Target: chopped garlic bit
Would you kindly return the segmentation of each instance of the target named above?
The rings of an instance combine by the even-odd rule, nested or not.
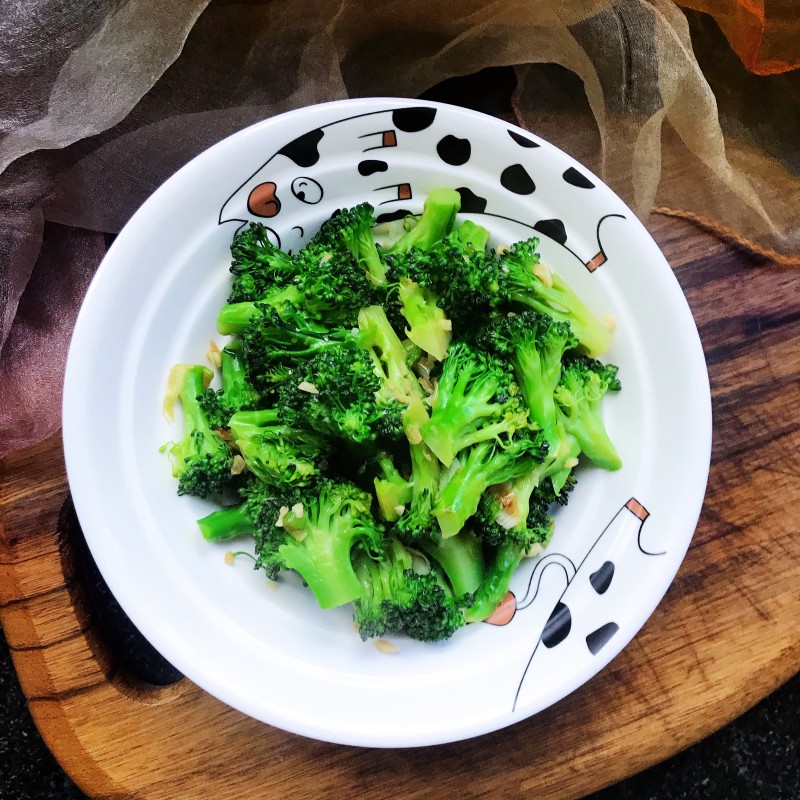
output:
[[[576,467],[579,463],[579,462],[578,458],[574,457],[570,458],[565,461],[565,467],[570,468],[570,469]]]
[[[269,579],[268,578],[266,582],[268,587],[269,588],[273,591],[277,591],[279,587],[278,582],[277,580]]]
[[[275,527],[280,528],[284,527],[284,520],[285,516],[289,513],[289,506],[282,506],[279,510],[278,518],[275,523]]]
[[[292,513],[296,518],[300,519],[304,517],[304,508],[301,502],[297,502],[291,509]]]
[[[222,364],[220,349],[214,340],[209,340],[209,347],[206,356],[209,362],[216,368],[220,368]]]
[[[319,394],[317,387],[313,384],[307,381],[302,381],[298,386],[298,390],[312,394],[317,395]]]
[[[552,274],[549,268],[546,264],[539,262],[533,269],[533,274],[540,279],[545,286],[549,287],[553,287],[553,279]]]
[[[396,652],[398,650],[397,646],[387,640],[383,639],[379,639],[373,642],[375,648],[380,652],[384,654],[388,654]]]
[[[229,442],[232,441],[232,434],[230,429],[224,428],[216,428],[215,433],[222,439]]]
[[[324,264],[330,261],[332,257],[332,253],[327,251],[321,256],[320,260],[320,264]]]
[[[452,321],[444,317],[441,321],[441,328],[446,331],[452,331]]]
[[[233,551],[227,551],[224,556],[224,560],[227,565],[233,565],[235,561],[235,556]]]
[[[420,430],[420,426],[417,424],[412,424],[405,427],[405,432],[409,443],[413,445],[422,443],[422,438]]]
[[[529,558],[534,558],[538,556],[542,553],[544,548],[541,543],[533,543],[524,554],[524,557]]]
[[[231,470],[231,475],[238,475],[242,473],[246,468],[246,463],[242,456],[238,454],[236,454],[233,459]]]
[[[397,515],[398,517],[402,516],[406,509],[406,506],[402,504],[397,504],[399,505],[394,506],[394,511]]]
[[[504,255],[509,249],[510,248],[506,245],[501,245],[496,248],[496,253],[499,257],[500,256]]]
[[[604,317],[602,321],[607,330],[611,332],[615,331],[617,325],[617,321],[614,316],[609,314]]]

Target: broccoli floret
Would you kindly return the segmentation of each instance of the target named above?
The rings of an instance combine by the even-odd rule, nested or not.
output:
[[[260,223],[252,223],[237,232],[231,245],[232,263],[230,270],[234,278],[228,302],[233,303],[261,300],[270,292],[276,283],[286,283],[295,275],[296,269],[291,257],[270,242],[265,226]]]
[[[248,379],[239,341],[233,341],[224,347],[220,356],[221,362],[222,386],[220,390],[206,389],[200,404],[213,428],[228,428],[230,417],[238,411],[254,409],[260,402],[259,394],[250,383]]]
[[[405,510],[406,504],[410,501],[412,494],[411,484],[402,477],[389,454],[382,452],[377,455],[376,462],[381,474],[374,478],[374,488],[382,518],[390,523],[396,521]]]
[[[446,316],[442,308],[438,306],[436,296],[429,290],[406,278],[402,278],[399,283],[398,294],[401,305],[401,312],[408,325],[405,329],[405,334],[409,340],[440,361],[444,359],[452,336],[452,323]]]
[[[604,364],[592,358],[580,356],[565,362],[560,381],[555,391],[555,400],[563,414],[563,424],[568,434],[574,436],[582,452],[598,467],[609,470],[618,470],[621,466],[621,460],[607,432],[602,420],[601,409],[602,400],[606,393],[619,391],[621,387],[617,375],[618,368],[610,364]]]
[[[428,195],[423,206],[423,212],[416,225],[389,249],[388,253],[404,253],[414,248],[419,248],[423,250],[430,250],[453,229],[457,213],[460,209],[461,201],[460,195],[456,191],[448,189],[433,189]]]
[[[478,350],[464,342],[458,342],[450,346],[438,383],[431,418],[421,429],[422,439],[445,466],[450,467],[457,453],[473,444],[510,437],[515,431],[529,426],[528,416],[507,363],[496,357]]]
[[[297,424],[286,424],[284,415],[274,408],[264,410],[240,411],[232,416],[229,423],[233,442],[240,452],[249,470],[263,482],[282,490],[309,484],[320,475],[324,462],[323,458],[329,447],[326,439],[315,432],[304,428]]]
[[[168,397],[164,407],[170,407],[176,398],[180,398],[184,416],[184,436],[180,441],[167,443],[161,450],[167,452],[171,460],[173,477],[178,478],[178,494],[204,497],[222,492],[237,481],[232,474],[233,455],[227,444],[216,432],[203,408],[202,399],[213,377],[211,370],[201,366],[179,364],[173,367],[169,376]]]
[[[283,570],[295,570],[311,590],[322,608],[329,608],[352,602],[361,596],[363,588],[353,568],[352,556],[355,548],[363,549],[378,556],[383,550],[383,532],[381,526],[370,516],[371,496],[351,483],[324,479],[315,485],[267,502],[260,516],[256,539],[257,567],[264,568],[270,578],[275,578]]]
[[[222,335],[239,335],[243,333],[251,321],[259,317],[261,307],[268,307],[272,309],[280,316],[289,309],[302,307],[303,296],[294,285],[287,286],[274,286],[265,292],[264,296],[254,301],[246,301],[226,304],[219,310],[217,318],[217,330]]]
[[[490,486],[510,480],[530,470],[534,464],[542,461],[547,452],[547,444],[542,435],[520,430],[511,440],[500,445],[492,441],[482,441],[468,449],[450,471],[449,477],[445,479],[435,503],[434,510],[443,537],[448,538],[456,535],[464,526],[467,520],[477,511],[482,494]]]
[[[411,555],[396,537],[390,537],[386,544],[385,551],[381,559],[377,560],[364,553],[359,553],[356,562],[356,573],[361,583],[361,593],[354,605],[355,610],[354,619],[362,639],[387,635],[404,634],[419,641],[432,642],[447,639],[464,624],[463,600],[454,595],[435,567],[424,573],[415,570]]]
[[[499,297],[504,301],[526,306],[560,321],[568,322],[581,345],[591,355],[599,355],[610,347],[612,338],[609,330],[594,315],[561,277],[542,264],[537,250],[539,239],[535,237],[526,241],[517,243],[502,254],[499,265]]]
[[[488,566],[485,579],[480,588],[475,594],[473,603],[466,613],[467,621],[471,623],[484,620],[490,616],[506,596],[513,576],[521,561],[527,555],[536,554],[549,540],[553,533],[554,521],[548,510],[554,498],[553,492],[543,488],[534,492],[530,500],[530,508],[527,519],[527,525],[530,532],[529,537],[506,536],[500,541]]]

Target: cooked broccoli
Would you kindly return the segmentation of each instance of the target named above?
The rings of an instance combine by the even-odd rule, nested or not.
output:
[[[443,360],[452,337],[452,323],[446,316],[444,311],[437,304],[437,298],[431,291],[406,278],[402,278],[399,283],[398,296],[401,303],[401,312],[409,326],[405,328],[405,334],[409,340],[439,361]]]
[[[290,256],[282,251],[269,240],[267,230],[262,223],[252,223],[236,233],[230,248],[233,259],[230,270],[234,277],[231,292],[228,299],[229,304],[263,299],[276,285],[289,282],[296,272],[296,268]]]
[[[455,462],[443,484],[435,503],[434,510],[443,537],[448,538],[456,535],[464,526],[467,520],[477,511],[482,494],[490,486],[510,480],[530,470],[534,464],[543,460],[547,451],[547,445],[542,436],[531,432],[521,431],[509,441],[501,445],[492,441],[482,441],[472,446]]]
[[[220,390],[206,389],[201,402],[210,424],[215,428],[228,428],[230,417],[238,411],[254,409],[260,401],[259,394],[250,383],[247,377],[245,365],[241,353],[241,342],[233,341],[224,347],[220,354],[222,379],[222,386]]]
[[[404,253],[414,248],[419,248],[423,250],[430,250],[453,229],[457,213],[460,209],[461,201],[460,195],[456,191],[448,189],[434,189],[428,195],[423,206],[423,212],[416,225],[402,237],[389,249],[388,253]]]
[[[288,490],[294,487],[308,485],[319,476],[324,463],[323,458],[329,449],[328,440],[316,433],[298,424],[285,424],[285,415],[275,409],[236,412],[230,419],[229,425],[233,442],[240,452],[249,470],[263,482],[282,490]]]
[[[179,442],[171,442],[163,446],[162,450],[167,452],[171,460],[173,477],[178,478],[178,495],[194,495],[203,498],[223,491],[236,481],[232,474],[233,454],[226,443],[216,432],[203,408],[203,397],[213,377],[211,370],[202,366],[179,364],[172,368],[169,379],[168,396],[165,405],[170,411],[175,399],[179,398],[183,407],[184,423],[184,436]]]
[[[563,423],[567,432],[575,437],[582,452],[598,467],[609,470],[618,470],[621,466],[621,460],[604,426],[601,413],[601,403],[605,393],[619,391],[621,387],[617,376],[618,368],[612,364],[607,365],[589,357],[579,356],[565,362],[560,381],[555,391],[555,399],[563,414]]]
[[[554,498],[553,493],[544,488],[533,493],[527,517],[528,537],[522,537],[509,535],[501,539],[488,566],[485,579],[475,594],[473,603],[466,613],[468,622],[479,622],[489,617],[506,596],[513,576],[523,557],[537,553],[549,540],[552,535],[554,522],[548,511]]]
[[[370,516],[371,496],[351,483],[324,479],[314,486],[299,490],[269,501],[262,512],[256,536],[257,567],[262,567],[273,580],[283,570],[295,570],[311,590],[322,608],[329,608],[352,602],[362,595],[363,587],[353,568],[353,550],[359,548],[377,556],[383,551],[384,535],[381,526]]]
[[[380,475],[374,478],[374,488],[382,518],[390,523],[399,519],[406,509],[406,504],[410,501],[412,494],[411,484],[405,480],[397,469],[390,455],[382,451],[375,459],[380,470]]]
[[[197,522],[204,538],[208,541],[223,541],[243,535],[253,535],[267,523],[272,505],[276,500],[275,489],[252,476],[238,491],[243,502],[237,505],[224,507],[214,511]]]
[[[455,594],[461,596],[473,595],[483,583],[485,575],[485,566],[482,546],[480,541],[473,532],[465,529],[449,539],[438,535],[421,539],[416,544],[442,568]]]
[[[490,234],[487,229],[469,220],[465,220],[453,230],[452,236],[461,241],[466,248],[482,254],[485,252],[490,240]]]
[[[435,402],[430,419],[421,429],[422,439],[445,466],[450,467],[457,453],[473,444],[510,437],[514,432],[529,426],[528,415],[508,365],[498,358],[476,349],[462,341],[451,345],[438,381]]]
[[[396,537],[388,537],[382,557],[378,560],[363,552],[357,554],[355,570],[362,587],[360,595],[354,604],[354,619],[362,639],[397,634],[404,634],[419,641],[432,642],[447,639],[464,624],[464,604],[469,598],[462,599],[454,595],[436,567],[416,568],[411,554]]]
[[[561,277],[542,264],[537,249],[539,240],[535,237],[526,241],[517,243],[505,251],[500,258],[498,278],[499,282],[499,297],[505,301],[526,306],[558,320],[567,322],[580,343],[590,355],[598,355],[606,351],[611,345],[611,332],[587,307]]]

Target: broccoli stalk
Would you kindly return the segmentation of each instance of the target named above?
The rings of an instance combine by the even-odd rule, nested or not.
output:
[[[205,540],[211,542],[223,541],[243,535],[249,535],[253,533],[255,525],[244,504],[216,510],[198,521],[198,525]]]
[[[383,545],[383,531],[370,515],[371,497],[351,483],[326,480],[319,482],[316,492],[308,488],[284,498],[283,505],[278,506],[279,501],[272,502],[256,535],[257,567],[263,567],[273,579],[282,570],[295,570],[311,590],[321,608],[331,608],[351,602],[362,595],[362,585],[353,568],[352,555],[356,547],[380,553]]]
[[[565,364],[560,381],[555,392],[555,399],[563,414],[563,422],[565,430],[576,439],[581,450],[596,466],[608,470],[618,470],[621,466],[621,460],[602,420],[601,409],[602,399],[608,391],[620,391],[620,383],[616,376],[618,368],[587,357],[576,357]]]
[[[274,309],[280,317],[288,305],[297,308],[302,307],[304,297],[294,285],[273,287],[257,300],[232,303],[222,306],[217,317],[217,330],[222,335],[241,335],[253,319],[258,318],[261,312],[259,307],[263,304],[268,307]]]
[[[361,593],[354,605],[354,618],[362,639],[397,634],[405,634],[420,641],[433,642],[447,639],[464,624],[464,614],[461,602],[454,595],[438,571],[432,568],[426,573],[415,571],[412,556],[397,538],[389,537],[383,557],[378,561],[363,553],[358,553],[355,570],[361,584]]]
[[[206,389],[202,402],[202,406],[212,426],[218,428],[228,428],[230,418],[235,412],[255,408],[259,401],[259,394],[249,382],[241,352],[241,342],[233,341],[224,347],[220,356],[221,361],[222,385],[221,390]]]
[[[527,411],[518,396],[518,388],[512,379],[506,364],[498,358],[481,352],[461,341],[450,347],[439,379],[431,418],[421,429],[422,439],[447,468],[451,465],[457,453],[472,445],[511,436],[515,431],[528,425]]]
[[[490,235],[489,231],[485,228],[469,220],[464,220],[453,232],[453,236],[458,238],[468,250],[470,249],[478,253],[484,253],[489,243]]]
[[[420,539],[418,543],[422,550],[441,566],[455,594],[459,596],[473,595],[483,583],[485,574],[484,556],[480,540],[470,530],[462,530],[458,535],[448,538],[434,538]]]
[[[167,443],[160,449],[167,452],[171,460],[173,477],[178,478],[178,495],[188,494],[204,498],[211,494],[220,493],[236,480],[232,474],[233,456],[225,441],[217,434],[203,407],[203,397],[213,377],[211,370],[202,366],[180,364],[174,366],[170,372],[165,410],[170,413],[175,399],[180,399],[184,416],[184,436],[180,441]]]
[[[412,487],[399,473],[390,456],[385,453],[380,453],[376,459],[382,475],[374,478],[374,486],[377,499],[382,518],[390,523],[396,521],[405,510],[406,505],[412,498]]]
[[[430,250],[453,229],[457,213],[460,209],[461,199],[457,191],[447,189],[433,189],[428,195],[423,206],[423,212],[417,224],[403,236],[389,249],[388,253],[405,253],[414,248],[419,248],[423,250]]]
[[[298,486],[307,485],[320,474],[320,460],[327,447],[326,440],[314,432],[284,422],[282,413],[275,409],[236,412],[230,419],[231,436],[250,471],[266,484],[285,490]]]
[[[501,255],[499,270],[500,296],[505,300],[526,306],[560,321],[568,322],[579,342],[590,355],[599,355],[610,347],[612,338],[610,332],[560,276],[539,263],[539,255],[536,251],[539,241],[536,237],[516,244]]]
[[[437,304],[435,295],[429,290],[405,278],[400,280],[398,293],[401,304],[401,312],[409,327],[404,330],[409,340],[441,362],[444,358],[452,336],[452,322],[446,318],[445,313]]]

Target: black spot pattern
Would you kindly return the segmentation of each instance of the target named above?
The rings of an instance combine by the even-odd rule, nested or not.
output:
[[[554,240],[560,244],[564,245],[567,240],[567,234],[563,222],[558,219],[539,220],[534,226],[534,229]]]
[[[369,176],[379,172],[384,172],[388,170],[388,165],[385,161],[374,159],[362,160],[358,165],[358,171],[361,176]]]
[[[506,189],[516,194],[525,195],[531,194],[536,189],[535,184],[526,170],[521,164],[514,164],[504,169],[500,177],[500,183]]]
[[[393,111],[392,116],[393,125],[400,130],[408,133],[419,132],[429,127],[433,122],[436,115],[436,109],[425,107],[412,107],[410,108],[397,109]]]
[[[562,175],[563,179],[568,183],[578,188],[589,189],[595,188],[595,184],[573,167],[569,167]]]
[[[571,629],[572,622],[570,610],[564,603],[558,602],[548,620],[541,635],[541,640],[544,645],[549,648],[553,648],[562,642],[568,635]]]
[[[588,648],[593,655],[596,655],[615,634],[619,630],[619,626],[613,622],[609,622],[597,629],[586,637],[586,643]]]
[[[538,143],[528,138],[523,136],[515,131],[508,130],[510,137],[519,145],[526,148],[535,148],[540,146]]]
[[[455,190],[459,193],[461,200],[461,204],[460,211],[464,213],[484,213],[487,205],[487,199],[477,195],[468,188],[461,187]]]
[[[439,157],[446,163],[455,166],[462,165],[468,161],[471,155],[471,145],[468,139],[464,139],[451,135],[447,135],[440,140],[436,147]]]
[[[599,569],[590,575],[589,579],[592,586],[597,593],[603,595],[611,583],[615,569],[613,562],[607,561],[601,565]]]
[[[283,147],[277,152],[285,156],[301,167],[308,167],[317,163],[320,157],[318,145],[324,135],[324,131],[320,129],[315,129],[304,134]]]
[[[392,212],[387,212],[379,215],[375,218],[377,224],[389,222],[405,218],[406,217],[412,215],[412,212],[404,209],[400,209]]]

